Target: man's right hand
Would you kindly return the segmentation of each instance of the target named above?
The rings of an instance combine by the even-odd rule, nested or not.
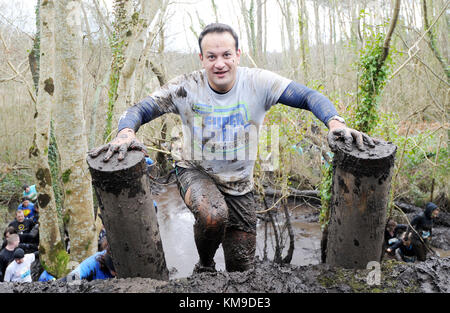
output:
[[[127,128],[123,128],[111,142],[96,148],[95,148],[88,152],[89,156],[94,158],[98,156],[102,151],[107,151],[103,159],[104,162],[107,162],[112,156],[115,152],[119,152],[118,159],[120,161],[124,159],[128,150],[138,150],[143,152],[148,157],[148,153],[145,147],[141,142],[137,140],[134,130]]]

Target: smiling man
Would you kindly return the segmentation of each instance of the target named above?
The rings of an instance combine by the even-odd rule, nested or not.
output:
[[[108,144],[92,150],[89,155],[96,158],[102,151],[107,151],[103,159],[106,163],[114,153],[118,152],[118,160],[124,160],[127,150],[136,149],[146,152],[144,145],[136,139],[135,134],[141,125],[169,112],[179,114],[182,120],[184,141],[182,158],[176,162],[176,174],[181,196],[195,217],[194,236],[200,259],[193,272],[215,271],[214,254],[222,243],[227,271],[245,271],[253,265],[256,243],[256,215],[257,207],[253,193],[253,169],[255,164],[259,129],[266,113],[272,106],[278,103],[310,111],[329,128],[328,141],[333,150],[338,139],[343,139],[350,150],[354,140],[359,149],[364,149],[364,143],[374,147],[372,139],[366,135],[346,127],[345,123],[329,100],[318,92],[269,71],[256,68],[239,67],[241,52],[238,45],[238,37],[230,26],[218,23],[207,25],[199,37],[200,59],[203,69],[177,77],[125,112],[119,122],[119,132],[116,138]]]

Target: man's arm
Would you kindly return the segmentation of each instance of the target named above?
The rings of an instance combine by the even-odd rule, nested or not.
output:
[[[346,149],[350,151],[352,148],[353,139],[354,139],[359,150],[364,150],[364,141],[371,147],[375,146],[374,141],[367,135],[363,133],[347,127],[343,122],[333,118],[339,115],[334,106],[328,98],[316,91],[298,83],[293,81],[287,87],[280,97],[278,102],[292,107],[308,110],[310,111],[329,128],[328,142],[332,150],[336,150],[336,141],[340,138],[344,139]]]
[[[403,244],[402,240],[400,240],[398,241],[390,247],[389,246],[386,250],[389,252],[394,251],[398,248]]]
[[[119,152],[118,159],[119,161],[124,159],[128,150],[139,150],[143,152],[148,156],[147,151],[144,145],[138,141],[135,134],[142,124],[149,122],[165,113],[159,107],[152,97],[147,97],[140,102],[126,110],[122,115],[119,121],[118,132],[116,138],[107,144],[94,149],[88,152],[89,156],[96,157],[103,151],[107,151],[104,157],[103,161],[107,162],[115,152]]]

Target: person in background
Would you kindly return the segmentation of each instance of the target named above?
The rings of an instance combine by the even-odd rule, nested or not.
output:
[[[35,206],[30,200],[28,197],[23,197],[22,199],[22,203],[18,206],[17,210],[19,211],[23,211],[24,215],[25,218],[33,220],[34,224],[35,222],[36,224],[38,217],[37,211]]]
[[[399,237],[402,233],[406,231],[408,226],[405,224],[398,224],[395,220],[391,219],[389,219],[386,225],[384,237],[384,250],[388,247],[389,247],[393,245],[399,241],[401,241]]]
[[[413,263],[415,262],[417,257],[416,256],[415,250],[413,246],[412,239],[412,235],[414,235],[410,232],[404,234],[403,238],[395,243],[390,247],[385,250],[389,253],[394,253],[397,260],[399,261],[403,261],[409,263]]]
[[[21,234],[23,235],[19,235],[20,241],[19,245],[18,247],[23,249],[26,253],[29,253],[34,252],[38,250],[38,246],[36,244],[30,243],[24,243],[23,241],[28,239],[30,235],[28,234]],[[5,230],[3,234],[3,239],[4,237],[3,243],[1,247],[2,250],[6,247],[9,236],[13,234],[17,234],[17,231],[12,226],[8,226]]]
[[[11,222],[8,226],[13,226],[16,231],[19,235],[30,233],[33,228],[35,224],[32,219],[27,219],[25,218],[23,210],[17,210],[16,212],[16,216],[15,220]]]
[[[90,281],[99,279],[103,279],[114,278],[116,274],[115,268],[112,259],[108,242],[106,236],[104,236],[101,241],[101,247],[105,249],[96,253],[86,259],[80,263],[80,265],[71,272],[65,277],[60,280],[70,282],[84,279]]]
[[[31,264],[35,261],[36,255],[38,252],[27,254],[24,253],[23,249],[17,248],[14,252],[14,262],[11,262],[8,266],[5,273],[4,280],[6,282],[32,282],[31,271]]]
[[[416,216],[412,219],[410,223],[414,233],[412,239],[413,241],[413,245],[416,250],[417,259],[420,261],[425,261],[427,256],[427,250],[432,249],[428,247],[431,242],[432,234],[433,221],[438,215],[440,211],[436,204],[430,202],[426,204],[424,212]]]
[[[44,282],[56,280],[56,279],[53,275],[49,274],[46,270],[44,270],[39,277],[38,281],[40,282]]]
[[[36,190],[36,186],[34,185],[29,186],[28,184],[24,184],[23,187],[23,197],[27,197],[28,198],[35,204],[36,204],[38,195]]]
[[[15,249],[19,246],[20,240],[19,236],[16,234],[11,234],[10,236],[9,234],[7,241],[7,245],[0,252],[0,281],[4,281],[4,277],[7,267],[14,259],[14,253]]]

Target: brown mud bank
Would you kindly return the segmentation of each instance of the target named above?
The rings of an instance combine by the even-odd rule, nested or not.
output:
[[[383,261],[380,268],[380,277],[379,284],[369,279],[374,269],[362,270],[350,270],[338,268],[332,268],[323,264],[303,266],[289,266],[281,267],[269,262],[257,262],[255,268],[244,272],[231,272],[203,273],[184,278],[174,279],[167,282],[141,278],[98,280],[89,282],[67,283],[57,281],[49,282],[37,282],[21,284],[13,283],[0,283],[0,292],[13,293],[356,293],[360,292],[413,293],[450,293],[450,258],[438,258],[432,257],[425,262],[412,264],[401,263],[394,261]]]

